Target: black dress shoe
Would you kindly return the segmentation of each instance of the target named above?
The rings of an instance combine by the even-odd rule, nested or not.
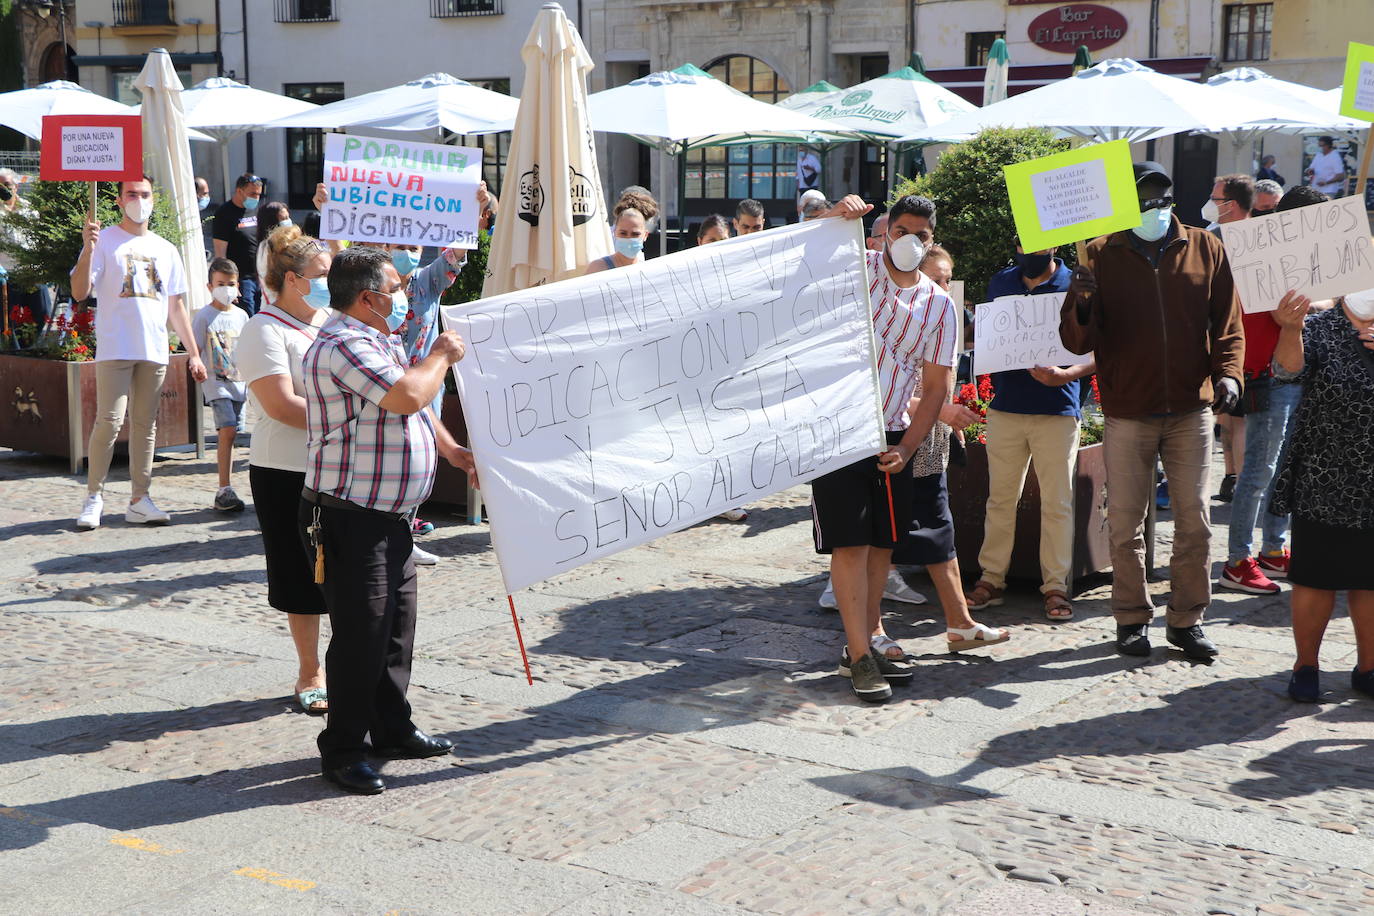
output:
[[[1190,627],[1166,627],[1166,637],[1169,643],[1181,649],[1187,657],[1197,660],[1211,660],[1219,654],[1218,648],[1205,635],[1201,625],[1194,625]]]
[[[453,742],[447,739],[430,736],[417,729],[409,736],[395,744],[374,747],[372,752],[374,756],[393,759],[418,759],[439,756],[449,753],[453,747]]]
[[[322,767],[323,777],[348,792],[367,795],[375,795],[383,792],[386,786],[380,776],[367,761],[359,761],[335,768]]]
[[[1117,625],[1116,647],[1119,654],[1133,656],[1149,656],[1151,649],[1148,633],[1148,624]]]

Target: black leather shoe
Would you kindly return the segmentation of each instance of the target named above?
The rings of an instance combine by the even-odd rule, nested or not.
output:
[[[1166,637],[1169,643],[1181,649],[1187,657],[1197,660],[1211,660],[1219,654],[1218,648],[1205,635],[1201,625],[1196,625],[1189,627],[1166,627]]]
[[[1131,656],[1149,656],[1151,649],[1148,633],[1148,624],[1117,625],[1116,647],[1119,654]]]
[[[418,759],[439,756],[449,753],[453,747],[453,742],[447,739],[430,736],[417,729],[408,737],[394,745],[378,746],[374,747],[372,752],[374,756],[393,759]]]
[[[357,794],[374,795],[382,793],[385,789],[385,784],[379,775],[367,761],[358,761],[335,768],[322,767],[322,775],[328,780],[346,791]]]

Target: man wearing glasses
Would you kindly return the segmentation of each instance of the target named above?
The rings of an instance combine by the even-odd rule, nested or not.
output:
[[[239,304],[250,316],[256,313],[258,305],[257,242],[257,209],[264,189],[263,179],[251,173],[244,173],[236,179],[234,195],[216,210],[212,222],[213,256],[227,258],[238,267],[240,296]]]
[[[1162,461],[1169,483],[1176,529],[1171,564],[1171,595],[1166,616],[1166,639],[1193,659],[1208,660],[1219,652],[1200,626],[1210,598],[1210,532],[1207,505],[1213,413],[1233,410],[1240,395],[1244,344],[1239,304],[1221,241],[1206,230],[1185,226],[1173,214],[1172,180],[1159,164],[1146,161],[1134,165],[1142,225],[1093,240],[1087,246],[1087,264],[1076,269],[1061,312],[1060,337],[1070,352],[1095,354],[1102,405],[1106,420],[1104,441],[1108,484],[1108,519],[1113,569],[1112,609],[1117,623],[1116,648],[1123,655],[1149,655],[1148,627],[1155,611],[1145,581],[1143,525],[1154,487],[1156,460]]]

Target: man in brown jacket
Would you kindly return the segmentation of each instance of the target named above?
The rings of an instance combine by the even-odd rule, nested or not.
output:
[[[1151,652],[1147,629],[1155,611],[1145,583],[1143,524],[1154,488],[1156,460],[1162,460],[1169,483],[1176,530],[1171,565],[1172,592],[1166,616],[1168,641],[1196,660],[1212,659],[1219,650],[1205,635],[1200,621],[1210,600],[1210,533],[1207,502],[1214,411],[1230,410],[1238,400],[1242,378],[1243,338],[1239,304],[1221,242],[1205,230],[1184,226],[1173,214],[1172,180],[1156,162],[1134,164],[1143,224],[1089,242],[1087,264],[1076,269],[1061,312],[1060,333],[1065,347],[1075,353],[1095,352],[1105,424],[1104,442],[1108,484],[1108,517],[1113,567],[1112,609],[1117,623],[1116,647],[1121,654],[1143,656]]]

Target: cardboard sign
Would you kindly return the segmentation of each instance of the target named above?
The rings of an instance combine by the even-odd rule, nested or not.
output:
[[[1374,45],[1370,45],[1352,42],[1349,45],[1341,98],[1340,114],[1347,117],[1368,121],[1374,121]]]
[[[1075,354],[1064,348],[1059,335],[1060,313],[1065,294],[1061,292],[1036,295],[1017,295],[1001,297],[976,307],[974,330],[974,370],[976,375],[1041,366],[1060,366],[1080,364],[1090,359],[1090,355]]]
[[[502,576],[509,592],[691,525],[882,451],[884,440],[862,233],[860,222],[828,218],[743,236],[645,262],[443,309],[444,325],[464,336],[468,353],[454,368]]]
[[[482,177],[482,150],[441,144],[327,134],[323,177],[328,199],[321,211],[321,238],[368,242],[476,248],[478,211],[475,194]]]
[[[1222,238],[1238,294],[1245,313],[1274,311],[1286,291],[1293,290],[1314,299],[1324,299],[1374,287],[1374,255],[1363,200],[1353,196],[1221,225]]]
[[[140,179],[143,174],[141,118],[137,115],[50,115],[43,117],[40,163],[40,179],[47,180],[118,181]]]
[[[1023,250],[1029,252],[1050,249],[1140,225],[1141,220],[1128,141],[1121,140],[1086,147],[1003,167],[1014,219]]]

